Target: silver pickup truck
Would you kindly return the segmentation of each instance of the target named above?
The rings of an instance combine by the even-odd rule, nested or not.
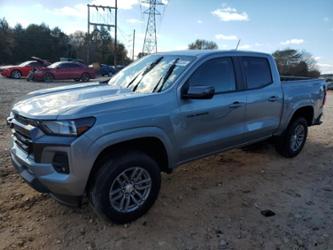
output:
[[[13,164],[25,181],[38,191],[49,193],[64,204],[79,205],[83,197],[87,197],[97,213],[116,223],[125,223],[136,219],[148,211],[158,196],[161,179],[160,172],[170,172],[177,166],[189,161],[227,150],[241,147],[274,137],[278,153],[286,157],[293,157],[300,153],[306,140],[309,126],[320,124],[326,97],[326,86],[324,81],[315,79],[281,79],[272,55],[260,53],[235,51],[179,51],[151,55],[138,60],[115,75],[110,81],[74,85],[31,92],[15,104],[7,121],[12,130],[13,145],[11,149],[11,156]]]

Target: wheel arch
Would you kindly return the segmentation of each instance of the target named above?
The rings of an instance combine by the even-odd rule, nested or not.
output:
[[[100,167],[102,162],[112,155],[116,155],[122,152],[133,150],[138,150],[142,151],[154,159],[158,164],[162,172],[170,173],[172,171],[173,161],[170,154],[170,148],[164,140],[158,136],[150,135],[145,135],[147,136],[135,137],[125,140],[120,141],[116,141],[113,143],[104,145],[97,155],[94,161],[88,177],[86,188],[89,188],[94,179],[94,178]]]
[[[289,119],[288,124],[288,125],[294,120],[299,117],[304,117],[307,121],[308,126],[310,126],[313,124],[314,114],[314,110],[313,106],[309,105],[305,105],[307,106],[303,106],[296,109],[294,113],[293,113]]]
[[[22,78],[23,75],[22,70],[21,70],[17,68],[14,68],[10,70],[9,76],[12,77],[12,73],[15,71],[21,72],[20,73]]]

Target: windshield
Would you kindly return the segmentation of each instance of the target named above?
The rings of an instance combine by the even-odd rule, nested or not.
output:
[[[48,66],[48,68],[55,68],[63,62],[57,62],[55,63],[54,63]]]
[[[164,55],[151,55],[143,58],[133,63],[119,72],[112,78],[110,80],[108,84],[116,88],[128,88],[135,92],[142,93],[147,93],[160,92],[165,90],[171,86],[177,78],[187,67],[194,59],[196,57],[190,56]]]
[[[22,67],[23,67],[28,65],[33,62],[36,62],[34,61],[28,61],[24,62],[20,64],[18,65]]]

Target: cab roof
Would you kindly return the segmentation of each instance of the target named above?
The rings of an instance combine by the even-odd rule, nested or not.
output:
[[[250,51],[230,50],[181,50],[177,51],[163,52],[158,52],[157,55],[179,55],[188,56],[203,57],[217,54],[226,55],[230,54],[240,56],[271,56],[270,54],[259,52]]]

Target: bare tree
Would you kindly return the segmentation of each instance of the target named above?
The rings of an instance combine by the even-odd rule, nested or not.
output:
[[[319,77],[320,73],[317,67],[316,61],[311,54],[305,51],[300,51],[293,49],[288,49],[282,50],[278,50],[273,53],[273,57],[275,58],[279,71],[281,75],[305,76],[310,77]]]

